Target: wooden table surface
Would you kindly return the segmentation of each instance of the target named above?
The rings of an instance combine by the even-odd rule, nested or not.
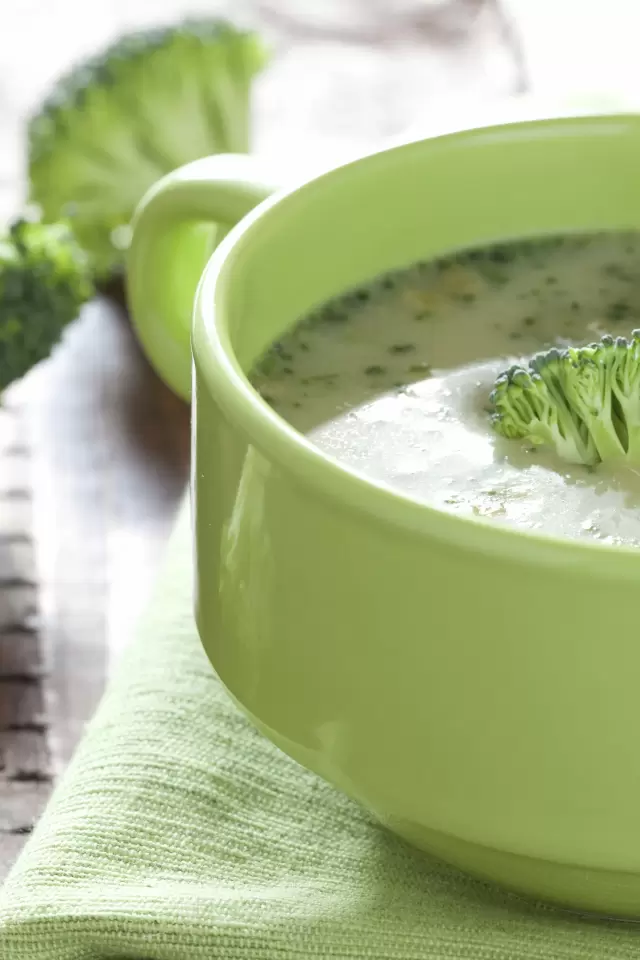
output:
[[[0,422],[0,585],[0,879],[6,871],[47,798],[54,778],[67,762],[102,691],[112,665],[134,629],[185,485],[188,471],[188,409],[165,389],[148,367],[118,306],[105,301],[89,305],[53,357],[9,392]],[[255,150],[284,171],[314,169],[417,128],[428,132],[439,118],[528,88],[525,41],[517,27],[523,16],[534,39],[533,61],[539,69],[542,33],[552,11],[535,19],[526,0],[507,0],[508,16],[495,0],[268,0],[242,3],[227,0],[226,9],[247,14],[273,40],[274,62],[258,83],[255,99]],[[3,4],[0,22],[0,216],[4,219],[19,207],[23,190],[22,130],[25,117],[59,71],[125,29],[172,18],[184,12],[224,11],[226,6],[212,2],[182,3],[175,0],[21,0],[16,10]]]

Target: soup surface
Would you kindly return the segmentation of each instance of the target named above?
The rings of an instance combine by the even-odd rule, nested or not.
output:
[[[324,305],[305,318],[261,359],[250,379],[277,412],[328,454],[359,472],[442,509],[555,535],[640,546],[640,466],[569,466],[547,450],[494,435],[487,416],[488,397],[496,376],[512,363],[528,359],[535,352],[548,346],[589,343],[605,333],[624,336],[640,325],[640,233],[613,233],[528,240],[471,250],[389,274]]]

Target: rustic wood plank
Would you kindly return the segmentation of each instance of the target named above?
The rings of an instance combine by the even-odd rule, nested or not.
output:
[[[43,784],[50,783],[52,778],[50,753],[44,735],[30,728],[21,730],[5,731],[0,734],[0,769],[6,780],[11,783],[30,783]]]
[[[34,586],[23,582],[20,574],[16,572],[13,576],[8,574],[4,582],[5,590],[0,596],[0,631],[11,631],[25,627],[30,628],[35,622],[37,616],[36,593]],[[11,535],[5,535],[4,543],[10,545],[18,542],[26,547],[28,540],[15,541]],[[0,591],[3,584],[0,580]]]
[[[115,361],[109,334],[113,317],[94,304],[67,335],[52,360],[34,372],[23,386],[33,451],[34,489],[34,529],[39,548],[40,598],[51,677],[50,713],[55,737],[53,744],[59,766],[68,761],[71,751],[70,743],[76,742],[102,691],[106,659],[106,614],[108,602],[107,563],[107,453],[105,449],[101,407],[105,373]]]
[[[42,812],[50,791],[50,784],[46,782],[36,784],[18,781],[9,783],[4,786],[2,796],[2,805],[0,809],[0,839],[3,834],[18,835],[27,835]]]
[[[44,731],[46,724],[44,701],[41,683],[30,679],[12,680],[8,679],[0,685],[0,729],[1,733],[25,731],[35,732]]]
[[[86,310],[50,363],[34,373],[27,390],[33,391],[30,418],[36,486],[35,529],[40,552],[41,602],[51,669],[51,712],[58,765],[66,764],[103,690],[109,662],[127,640],[143,604],[188,475],[189,411],[159,381],[147,364],[118,308],[101,300]]]
[[[20,629],[7,632],[0,632],[0,683],[12,681],[23,678],[43,678],[44,668],[39,634],[31,630]]]
[[[17,857],[24,844],[25,841],[31,830],[29,830],[7,833],[0,831],[0,885],[5,878],[11,866]]]
[[[28,447],[25,442],[24,421],[19,408],[12,408],[10,399],[0,411],[0,880],[6,871],[9,856],[13,857],[30,831],[34,820],[40,813],[51,786],[50,756],[47,739],[47,722],[43,684],[44,666],[38,626],[38,610],[33,539]]]

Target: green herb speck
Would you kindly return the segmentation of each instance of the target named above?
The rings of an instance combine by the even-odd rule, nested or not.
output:
[[[492,259],[482,263],[479,268],[481,274],[488,283],[497,286],[501,286],[507,283],[508,279],[508,275],[504,270],[501,265],[496,263]]]
[[[509,334],[509,338],[512,340],[518,340],[522,339],[522,333],[519,331],[513,331]]]
[[[570,307],[572,311],[577,312],[580,310],[580,304],[579,302],[575,300],[571,302]]]
[[[256,371],[257,375],[267,377],[274,374],[277,366],[277,358],[271,350],[264,354],[256,366]]]
[[[285,349],[283,345],[279,342],[275,342],[272,347],[273,352],[283,360],[286,361],[291,361],[293,358],[291,353]]]
[[[558,278],[552,275],[550,275],[545,278],[545,283],[550,286],[555,285],[558,283]]]
[[[382,375],[386,372],[386,368],[380,365],[369,365],[364,371],[367,376],[378,376]]]
[[[413,364],[407,369],[410,374],[421,375],[425,377],[431,375],[432,371],[431,365],[425,362]]]
[[[454,295],[454,299],[459,302],[469,304],[475,302],[476,298],[475,294],[469,293],[464,293],[460,294]]]
[[[331,307],[326,309],[321,318],[326,322],[331,323],[342,323],[346,322],[348,318],[345,312],[336,307]]]
[[[365,290],[357,290],[354,295],[355,300],[362,302],[366,302],[370,299],[370,295],[369,291]]]
[[[615,263],[611,263],[603,266],[603,273],[608,276],[623,281],[630,281],[632,278],[629,273],[621,264]]]
[[[308,343],[303,341],[302,340],[299,344],[299,349],[304,352],[308,352],[310,348]]]
[[[282,372],[287,375],[293,375],[294,371],[293,368],[289,367],[282,367]]]
[[[386,290],[393,290],[395,287],[395,280],[391,277],[385,277],[381,282],[381,287]]]
[[[530,327],[534,326],[536,322],[536,318],[532,316],[525,316],[522,322],[525,327]]]
[[[331,385],[338,379],[338,373],[327,373],[325,374],[317,374],[309,376],[300,380],[300,383],[304,385],[309,385],[313,383],[325,383]]]
[[[488,250],[487,253],[488,258],[493,262],[502,264],[509,263],[515,258],[516,254],[515,245],[510,247],[508,246],[498,245]]]
[[[403,354],[407,353],[412,352],[416,349],[414,344],[410,343],[400,343],[392,345],[388,348],[388,352],[392,354]]]
[[[423,322],[427,320],[432,317],[432,312],[428,310],[423,310],[416,314],[414,318],[416,322]]]
[[[606,311],[606,315],[607,319],[613,322],[618,322],[623,320],[628,316],[630,309],[629,304],[625,301],[616,301],[610,305]]]

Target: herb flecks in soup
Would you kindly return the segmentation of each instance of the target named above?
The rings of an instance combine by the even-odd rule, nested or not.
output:
[[[609,333],[626,337],[640,324],[640,233],[613,233],[520,241],[472,250],[389,274],[328,303],[303,320],[264,356],[251,375],[254,385],[279,414],[330,455],[356,471],[439,508],[555,535],[640,545],[640,466],[629,463],[588,465],[567,463],[553,452],[524,440],[504,440],[491,429],[488,398],[497,376],[511,365],[524,364],[538,351],[587,344]]]

